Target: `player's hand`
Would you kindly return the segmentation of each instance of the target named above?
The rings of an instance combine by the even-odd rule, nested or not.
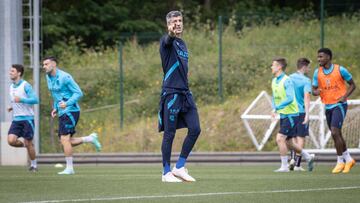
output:
[[[10,112],[14,109],[12,107],[8,107],[7,110],[9,112]]]
[[[303,122],[302,123],[303,125],[307,125],[309,122],[309,116],[310,115],[306,114]]]
[[[54,118],[55,118],[57,114],[57,110],[55,109],[53,109],[51,113],[51,117]]]
[[[60,108],[65,109],[67,107],[66,102],[62,101],[59,103],[59,106]]]
[[[313,95],[315,96],[319,96],[321,92],[321,89],[316,89],[312,91]]]
[[[176,27],[177,26],[173,23],[172,22],[169,26],[168,24],[168,33],[171,37],[175,37],[176,35],[175,31]]]
[[[271,121],[274,122],[276,120],[277,114],[274,110],[271,114]]]
[[[16,103],[20,103],[21,98],[17,96],[14,97],[14,102]]]

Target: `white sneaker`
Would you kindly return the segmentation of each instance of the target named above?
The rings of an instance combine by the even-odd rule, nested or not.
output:
[[[174,166],[172,170],[173,175],[185,181],[190,182],[195,182],[196,180],[188,174],[188,171],[184,168],[186,167],[180,167],[182,168],[178,169]]]
[[[304,169],[300,166],[299,167],[295,166],[294,169],[294,171],[300,171],[301,172],[306,170]]]
[[[164,175],[162,175],[162,182],[181,182],[183,181],[179,179],[174,176],[172,172],[169,172]]]
[[[278,169],[273,171],[276,172],[281,172],[279,173],[284,172],[289,172],[289,168],[287,167],[283,167],[285,168],[281,167]]]
[[[308,171],[313,171],[314,166],[315,154],[310,154],[310,159],[306,162],[308,162]]]
[[[295,164],[295,160],[293,159],[291,159],[289,163],[289,170],[292,171],[294,170]]]
[[[73,169],[65,168],[65,170],[61,172],[58,172],[59,175],[71,175],[75,174],[74,170]]]

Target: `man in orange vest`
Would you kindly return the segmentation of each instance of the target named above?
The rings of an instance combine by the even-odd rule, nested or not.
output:
[[[337,163],[335,167],[332,171],[332,173],[349,173],[350,169],[355,165],[355,161],[347,150],[346,143],[342,135],[341,129],[346,116],[347,106],[347,99],[355,89],[356,87],[351,75],[347,69],[337,64],[332,64],[332,53],[330,49],[326,48],[319,49],[317,59],[318,59],[319,67],[314,71],[312,87],[314,96],[320,96],[321,100],[325,104],[327,125],[331,131],[331,134],[334,141],[337,154]],[[346,84],[346,83],[348,83],[348,88]]]

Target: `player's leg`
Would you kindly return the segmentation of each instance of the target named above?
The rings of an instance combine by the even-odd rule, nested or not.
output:
[[[288,145],[290,149],[294,149],[294,151],[304,157],[305,159],[308,163],[308,171],[312,171],[314,166],[314,161],[315,155],[313,154],[309,154],[307,151],[303,150],[303,148],[294,141],[295,138],[288,140]]]
[[[301,166],[302,155],[298,153],[296,153],[295,160],[295,165],[294,170],[297,171],[304,171],[304,170]],[[305,137],[299,136],[298,136],[294,139],[296,139],[296,143],[303,149],[304,149]]]
[[[26,139],[24,140],[30,160],[30,166],[29,171],[34,172],[38,171],[37,170],[37,165],[36,154],[34,146],[32,140],[28,140]]]
[[[286,140],[287,136],[282,134],[283,133],[278,133],[276,137],[276,142],[278,146],[280,155],[281,163],[281,167],[273,172],[289,172],[288,163],[288,154],[287,156],[288,149],[286,144]]]
[[[22,121],[13,121],[8,132],[8,135],[7,140],[9,145],[15,147],[23,147],[25,146],[23,142],[17,138],[24,133],[23,132],[24,127]]]
[[[191,108],[186,112],[182,114],[180,114],[184,120],[188,127],[188,131],[187,135],[184,140],[181,152],[178,160],[175,167],[174,167],[172,171],[174,175],[186,181],[192,182],[197,181],[192,177],[190,176],[185,168],[186,161],[196,142],[201,131],[200,127],[199,116],[196,108]]]
[[[102,146],[100,142],[99,141],[97,133],[91,133],[90,135],[77,138],[76,137],[72,137],[71,140],[70,140],[73,147],[76,146],[77,146],[83,143],[92,143],[97,151],[101,151]]]
[[[335,107],[332,112],[331,125],[331,134],[335,144],[336,149],[338,156],[338,162],[336,167],[334,168],[333,173],[338,173],[342,171],[344,173],[348,173],[353,166],[355,165],[355,161],[351,156],[348,150],[347,151],[346,143],[342,135],[341,129],[346,116],[347,106],[346,104],[342,104],[342,105]]]
[[[71,116],[73,115],[69,113],[63,115],[59,117],[59,131],[58,133],[60,141],[62,145],[65,157],[66,163],[66,167],[64,171],[58,173],[58,174],[63,175],[70,175],[75,173],[73,167],[73,154],[72,150],[71,137],[75,132],[75,126],[77,121]]]
[[[22,137],[24,138],[24,144],[27,150],[29,158],[30,158],[30,164],[29,171],[33,172],[37,172],[37,167],[36,154],[33,142],[32,142],[34,134],[35,128],[34,124],[34,120],[23,120],[22,123],[23,130],[21,136]]]
[[[8,143],[10,146],[17,147],[23,147],[25,146],[23,142],[20,140],[18,138],[15,134],[9,134],[8,137]]]
[[[100,142],[99,141],[97,133],[91,133],[90,135],[81,137],[79,138],[71,137],[70,141],[72,145],[73,146],[77,146],[83,143],[92,143],[97,151],[100,152],[102,147]],[[80,116],[80,112],[79,111],[77,112],[72,112],[67,114],[67,116],[71,122],[70,124],[69,122],[69,128],[70,128],[68,132],[69,133],[72,135],[76,133],[75,128],[78,122]]]
[[[276,137],[276,141],[279,151],[281,161],[281,165],[279,169],[278,169],[273,172],[287,172],[289,171],[288,166],[288,155],[287,157],[288,148],[286,143],[287,135],[291,127],[289,119],[286,117],[284,118],[280,118],[280,128],[279,132]]]
[[[65,135],[60,135],[60,141],[63,147],[63,149],[65,157],[66,163],[66,167],[64,171],[57,173],[60,175],[70,175],[75,173],[73,167],[73,156],[72,145],[70,139],[71,141],[71,135],[69,134]]]
[[[313,164],[314,162],[314,155],[311,155],[300,147],[294,140],[297,133],[297,127],[300,120],[299,116],[290,116],[288,117],[289,125],[290,127],[288,128],[286,136],[287,134],[288,139],[285,141],[287,141],[287,145],[289,149],[292,149],[297,153],[301,154],[305,158],[308,163],[308,171],[312,171],[314,166]]]
[[[298,122],[296,134],[297,134],[296,138],[296,142],[303,150],[305,142],[305,137],[309,135],[309,123],[303,124],[305,117],[305,113],[300,113],[299,118],[299,122]],[[299,171],[304,171],[304,169],[299,165],[301,165],[302,155],[298,153],[296,153],[295,161],[295,165],[294,170]]]
[[[335,145],[335,146],[337,157],[337,162],[335,167],[333,168],[332,173],[339,173],[344,169],[345,165],[344,159],[342,154],[343,152],[339,147],[339,150],[336,144]],[[325,113],[326,119],[327,124],[329,129],[331,130],[331,134],[334,141],[335,144],[336,142],[334,139],[335,136],[335,138],[338,136],[334,135],[334,133],[336,134],[336,129],[331,129],[332,121],[333,117],[334,108],[332,109],[326,109]],[[340,147],[342,147],[341,145]]]
[[[176,127],[178,118],[179,109],[178,109],[173,105],[175,105],[178,98],[177,94],[173,94],[175,95],[169,95],[165,100],[164,105],[164,115],[163,119],[164,129],[162,144],[161,148],[162,154],[163,171],[162,178],[162,182],[182,182],[172,174],[170,165],[171,163],[171,158],[172,146],[176,131]]]

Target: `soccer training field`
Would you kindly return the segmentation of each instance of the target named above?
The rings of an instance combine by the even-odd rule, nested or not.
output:
[[[250,166],[228,165],[189,165],[190,174],[198,180],[194,183],[161,183],[161,166],[147,165],[79,166],[75,166],[76,174],[69,176],[62,176],[55,174],[62,169],[57,169],[52,166],[40,166],[40,171],[35,174],[27,172],[25,167],[0,167],[0,202],[180,202],[262,202],[327,202],[360,202],[360,167],[354,167],[350,174],[342,174],[334,175],[330,173],[331,166],[317,166],[313,172],[272,173],[277,166]]]

